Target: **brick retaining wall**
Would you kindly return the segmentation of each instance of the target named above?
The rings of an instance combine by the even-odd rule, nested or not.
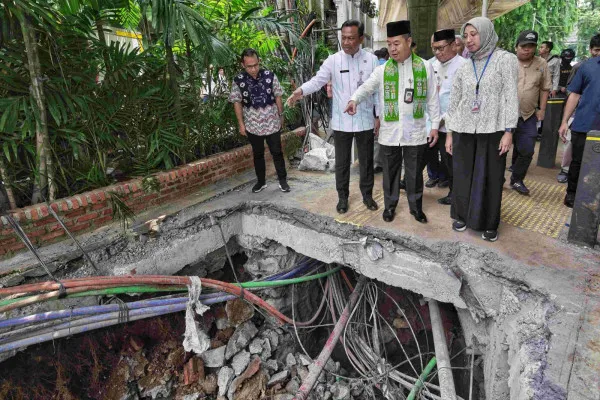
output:
[[[133,179],[110,186],[55,201],[50,204],[71,232],[76,234],[95,229],[112,222],[113,218],[109,192],[118,192],[125,202],[136,214],[142,211],[167,202],[173,199],[181,198],[203,187],[253,168],[252,151],[250,145],[246,146],[212,156],[169,171],[154,174],[161,188],[156,192],[147,192],[142,189],[142,179]],[[45,203],[9,211],[20,224],[32,242],[38,246],[68,238],[67,234],[49,212]],[[0,217],[0,258],[5,258],[26,248],[15,234],[5,217]],[[271,159],[270,153],[266,150],[264,158]]]

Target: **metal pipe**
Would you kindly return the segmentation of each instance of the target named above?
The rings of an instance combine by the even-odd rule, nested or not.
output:
[[[449,355],[447,346],[445,333],[443,327],[441,315],[437,301],[430,298],[428,302],[429,305],[430,317],[434,342],[435,351],[438,367],[439,385],[441,389],[441,396],[442,400],[456,400],[456,394]]]
[[[483,0],[482,7],[482,15],[483,17],[487,17],[488,4],[488,0]]]

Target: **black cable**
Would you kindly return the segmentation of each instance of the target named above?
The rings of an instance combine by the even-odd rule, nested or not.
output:
[[[75,243],[80,250],[93,267],[95,271],[99,270],[97,266],[86,251],[85,251],[80,243],[68,229],[60,218],[53,209],[46,199],[44,199],[50,213],[56,219],[63,229],[67,234]]]

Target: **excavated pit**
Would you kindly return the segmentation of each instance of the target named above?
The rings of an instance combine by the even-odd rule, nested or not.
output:
[[[78,253],[56,252],[53,265],[60,278],[93,275],[155,274],[208,276],[230,281],[234,280],[226,265],[224,239],[246,278],[255,278],[290,268],[301,255],[332,265],[341,265],[371,279],[382,287],[401,289],[401,298],[410,298],[426,311],[424,299],[435,299],[441,304],[452,356],[459,355],[452,362],[457,368],[454,377],[458,395],[468,399],[469,375],[462,368],[469,369],[470,358],[465,349],[475,353],[475,399],[567,399],[566,389],[558,382],[558,360],[562,354],[555,349],[555,343],[572,332],[552,330],[553,326],[562,324],[561,307],[541,286],[533,286],[524,271],[522,277],[507,273],[507,261],[493,253],[459,243],[429,243],[381,230],[338,223],[334,220],[295,209],[260,203],[246,203],[236,207],[207,213],[200,207],[190,207],[178,213],[135,228],[131,234],[116,235],[105,232],[98,234],[96,248],[89,248],[89,254],[101,270],[95,272]],[[163,364],[169,359],[175,369],[181,369],[186,361],[180,343],[184,324],[182,317],[162,317],[149,321],[138,321],[123,328],[113,328],[30,348],[0,365],[3,377],[29,369],[39,360],[51,371],[45,380],[66,398],[78,398],[77,380],[71,374],[89,373],[93,382],[101,387],[113,377],[109,369],[119,367],[115,362],[133,354],[146,346],[149,352],[147,365],[137,359],[135,366]],[[3,286],[42,279],[33,266],[3,277]],[[274,288],[267,295],[273,305],[290,315],[291,297],[289,292]],[[314,358],[328,335],[327,327],[313,330],[307,341],[315,344],[307,350]],[[308,290],[294,300],[303,306],[299,318],[308,317],[315,301]],[[141,398],[161,398],[163,391],[134,391],[126,381],[121,386]],[[332,358],[348,374],[352,366],[338,347]],[[420,346],[432,346],[428,324],[423,322],[419,335]],[[272,329],[260,314],[252,318],[259,329]],[[85,299],[76,302],[64,301],[61,308],[85,304]],[[390,361],[401,362],[394,349],[390,349]],[[78,358],[88,361],[72,364],[60,360]],[[61,356],[61,348],[73,351],[74,357]],[[204,375],[218,377],[218,372],[209,368]],[[301,354],[297,343],[288,353]],[[218,336],[214,328],[208,328],[213,340]],[[31,314],[35,309],[29,307],[19,312]],[[64,365],[70,365],[76,371],[65,371]],[[171,376],[166,381],[182,381]],[[190,393],[180,392],[178,399]],[[5,352],[4,358],[15,355]],[[332,383],[325,390],[332,390]]]

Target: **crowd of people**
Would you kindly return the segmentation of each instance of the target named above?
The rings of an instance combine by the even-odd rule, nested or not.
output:
[[[522,195],[530,194],[524,182],[533,156],[540,123],[544,120],[548,98],[559,96],[567,98],[558,134],[566,145],[558,182],[569,182],[564,204],[572,208],[587,132],[600,128],[600,33],[590,40],[590,59],[571,68],[575,53],[566,48],[559,57],[552,54],[553,44],[545,40],[538,48],[538,33],[531,30],[522,31],[516,39],[514,53],[497,47],[498,37],[490,20],[484,17],[476,17],[463,24],[459,35],[452,29],[437,30],[431,37],[432,59],[424,60],[416,54],[409,20],[387,23],[387,47],[372,53],[361,48],[364,38],[364,27],[359,21],[351,20],[344,22],[341,29],[341,50],[327,58],[314,77],[297,88],[287,100],[288,106],[326,86],[332,97],[332,119],[336,156],[335,174],[338,197],[337,211],[344,214],[349,208],[349,187],[352,142],[356,140],[360,170],[359,185],[364,205],[373,212],[380,207],[373,198],[375,165],[382,169],[384,200],[383,221],[394,221],[401,188],[406,191],[410,213],[418,222],[427,223],[422,201],[424,186],[448,187],[449,193],[437,202],[449,206],[453,230],[460,232],[470,229],[483,232],[482,239],[497,241],[507,154],[514,144],[509,186]],[[234,103],[241,134],[248,136],[253,149],[257,181],[251,191],[258,192],[265,188],[264,140],[268,143],[275,164],[281,190],[289,192],[280,141],[283,107],[281,86],[271,71],[260,69],[258,55],[250,48],[241,55],[243,70],[234,80],[229,101]],[[423,170],[427,164],[429,180],[424,183]]]

